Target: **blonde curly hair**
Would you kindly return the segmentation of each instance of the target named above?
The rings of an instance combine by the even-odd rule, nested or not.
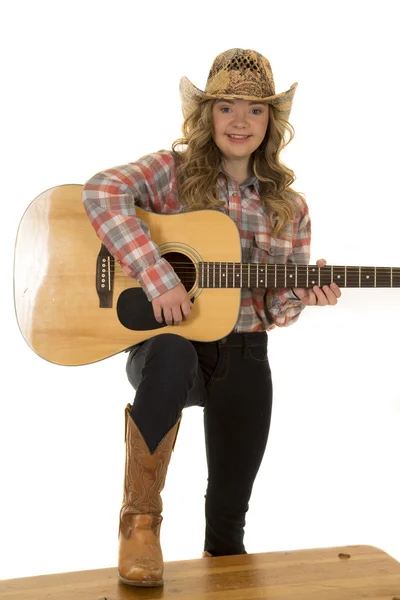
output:
[[[187,210],[212,209],[219,209],[226,204],[218,198],[217,183],[222,155],[213,138],[212,109],[216,100],[207,99],[193,104],[192,110],[187,114],[182,126],[183,137],[173,141],[172,148],[177,166],[177,181],[179,198]],[[273,234],[278,235],[292,218],[298,205],[293,196],[302,196],[290,187],[296,178],[293,171],[280,162],[280,153],[292,140],[295,132],[293,126],[278,115],[273,105],[269,105],[269,121],[265,138],[252,157],[252,170],[260,182],[260,198],[265,204],[273,226]],[[178,146],[185,146],[184,150],[177,150]],[[289,140],[284,139],[288,133]]]

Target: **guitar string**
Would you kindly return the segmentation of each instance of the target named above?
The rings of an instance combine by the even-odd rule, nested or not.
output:
[[[320,279],[320,287],[333,283],[337,283],[338,287],[353,288],[364,288],[368,289],[377,288],[396,288],[400,287],[400,280],[389,282],[387,278],[383,279],[372,279],[367,282],[364,279],[359,286],[359,281],[352,280],[348,280],[346,286],[344,280],[334,282],[329,279],[326,280]],[[248,288],[248,287],[255,288],[257,279],[254,274],[250,276],[251,286],[245,284],[249,281],[247,273],[242,279],[242,286],[233,285],[231,278],[228,278],[228,285],[226,285],[226,279],[224,279],[219,286],[219,276],[215,286],[214,282],[209,280],[210,285],[204,285],[199,287],[218,288],[233,288],[237,287]],[[308,287],[298,282],[297,286],[294,285],[294,281],[290,281],[286,280],[286,285],[282,278],[278,276],[277,284],[273,285],[272,276],[266,280],[266,286],[257,286],[261,288],[265,287]],[[195,276],[191,273],[182,273],[178,271],[177,274],[184,284],[192,285],[197,282],[200,278]],[[114,275],[115,280],[125,280],[130,279],[128,275],[122,272]],[[318,285],[318,282],[314,284],[309,282],[308,288]],[[204,283],[208,278],[204,276]],[[259,280],[259,284],[264,282]]]
[[[383,267],[363,265],[362,266],[356,265],[329,265],[319,266],[315,264],[305,264],[289,262],[287,263],[268,263],[246,262],[246,263],[227,261],[203,261],[199,262],[179,261],[172,261],[169,263],[175,265],[196,266],[210,264],[234,266],[241,265],[246,267],[250,264],[252,266],[260,265],[272,267],[279,266],[283,267],[285,266],[297,266],[297,268],[318,268],[327,270],[340,268],[341,269],[390,269],[400,269],[400,267]]]
[[[196,267],[200,267],[210,265],[210,266],[215,265],[222,270],[228,269],[238,268],[241,264],[246,270],[249,266],[255,269],[257,266],[262,267],[266,267],[270,269],[290,267],[296,267],[296,263],[228,263],[228,265],[224,262],[214,262],[210,261],[210,262],[191,264],[185,263],[170,262],[170,265],[192,269]],[[377,274],[386,272],[391,270],[396,270],[400,272],[400,267],[346,267],[346,270],[350,273],[355,274],[355,273],[366,269],[374,271],[376,269]],[[345,269],[344,266],[336,266],[330,267],[320,267],[321,272],[331,272],[331,269]],[[301,265],[297,264],[297,269],[318,269],[318,266],[314,265]],[[120,265],[110,266],[117,269]]]
[[[197,277],[198,275],[193,271],[176,270],[177,274],[189,277]],[[388,276],[382,275],[375,277],[371,276],[367,281],[380,281],[384,282],[389,280]],[[121,271],[110,272],[113,276],[118,277],[122,276],[127,277],[128,276],[123,270]],[[359,282],[359,277],[357,276],[352,277],[348,276],[347,281]],[[204,272],[204,277],[205,279],[214,277],[213,271],[208,274]],[[277,273],[277,279],[284,279],[284,273]],[[330,280],[332,279],[321,274],[320,280]],[[254,272],[250,272],[250,278],[257,278],[257,274]],[[274,273],[268,273],[266,278],[274,278]],[[242,277],[244,279],[248,277],[248,272],[243,272]],[[228,275],[230,280],[233,275],[232,270]],[[288,272],[286,279],[293,279],[293,277],[289,277],[290,274]],[[219,279],[219,274],[215,273],[215,277]],[[396,277],[394,276],[392,281],[397,281]],[[239,278],[239,276],[236,272],[235,275]],[[362,281],[365,282],[365,275]],[[202,273],[198,276],[203,277]],[[318,280],[318,276],[314,278]],[[343,277],[340,281],[344,281]],[[311,275],[308,279],[311,280]],[[305,276],[301,275],[300,278]],[[259,277],[261,279],[261,273]],[[223,276],[224,278],[225,272]]]
[[[228,273],[237,275],[239,273],[238,269],[228,269],[225,268],[221,269],[215,269],[215,274],[219,273],[221,270],[221,274],[228,272]],[[196,269],[186,268],[181,268],[171,263],[172,266],[181,272],[189,273],[196,272]],[[379,277],[379,276],[383,277],[390,276],[390,271],[384,272],[377,272],[375,276]],[[123,272],[122,266],[121,269],[111,268],[109,272],[118,274],[119,272]],[[352,277],[354,278],[359,277],[359,273],[351,273],[347,272],[347,277]],[[361,272],[361,276],[364,277],[367,275],[374,276],[374,272]],[[319,273],[322,276],[331,275],[331,270]],[[279,275],[284,275],[284,269],[276,269]],[[268,275],[275,272],[274,268],[266,270]],[[248,266],[244,269],[242,269],[243,276],[248,273]],[[295,273],[287,268],[287,275],[294,275]],[[253,268],[250,268],[252,274],[257,275],[257,270]],[[345,273],[334,273],[334,275],[344,277]],[[393,271],[393,275],[400,275],[400,269],[397,271]],[[298,271],[298,275],[303,276],[308,274],[304,271],[300,273]],[[317,277],[318,273],[314,274],[309,272],[309,277],[313,276]],[[212,267],[208,272],[210,273],[214,273]],[[258,273],[260,276],[263,272],[258,269]]]
[[[400,267],[376,267],[364,266],[360,267],[354,266],[333,266],[319,267],[316,265],[304,265],[293,263],[231,263],[210,261],[202,263],[195,263],[191,264],[184,262],[176,262],[174,261],[169,263],[173,266],[179,266],[181,265],[189,269],[199,268],[203,265],[217,265],[217,269],[220,265],[223,272],[227,269],[226,264],[228,265],[228,269],[236,269],[241,265],[244,269],[248,269],[249,266],[255,270],[257,266],[261,267],[266,267],[270,270],[274,270],[276,267],[281,269],[295,267],[297,266],[297,269],[321,269],[321,273],[330,273],[332,268],[337,271],[338,269],[347,270],[347,274],[358,275],[360,270],[367,270],[376,271],[377,274],[386,274],[386,272],[394,271],[400,273]],[[116,266],[111,266],[111,270],[119,268]]]
[[[368,277],[371,281],[375,280],[387,280],[390,276],[390,272],[385,273],[377,272],[376,276],[372,273],[361,273],[362,278]],[[231,270],[222,269],[221,274],[223,277],[226,273],[230,276],[236,275],[244,278],[248,276],[248,269],[244,269],[241,274],[236,270],[231,269]],[[331,272],[321,272],[320,274],[316,273],[309,273],[309,279],[313,277],[317,279],[319,275],[322,279],[330,278]],[[196,270],[192,269],[185,269],[177,268],[177,273],[190,276],[192,275],[196,275]],[[211,270],[204,273],[204,277],[220,277],[220,270]],[[110,269],[109,272],[116,276],[122,275],[127,276],[122,268],[120,269]],[[360,276],[358,273],[347,273],[347,280],[358,280]],[[277,276],[281,278],[285,276],[284,270],[282,269],[276,269]],[[275,274],[275,269],[271,269],[266,272],[267,277],[273,277]],[[257,271],[254,269],[250,269],[250,275],[253,277],[257,277]],[[286,276],[292,278],[296,275],[288,270]],[[395,280],[400,274],[400,269],[399,272],[393,272],[392,275]],[[303,277],[307,274],[304,272],[302,273],[297,273],[298,277]],[[264,272],[258,272],[259,277],[263,276]],[[346,275],[340,274],[341,275],[340,279],[344,279]],[[203,277],[203,272],[199,274]]]
[[[359,281],[333,281],[329,279],[312,282],[300,281],[291,280],[281,278],[277,278],[276,283],[274,278],[266,278],[257,282],[257,277],[250,277],[250,281],[251,285],[246,285],[249,281],[248,276],[242,278],[242,285],[238,285],[239,279],[232,280],[232,278],[223,278],[220,283],[219,278],[214,282],[213,278],[201,277],[189,276],[181,273],[177,273],[178,277],[183,281],[190,283],[203,281],[204,285],[202,287],[294,287],[307,287],[311,288],[315,285],[321,287],[335,283],[340,287],[355,288],[400,288],[400,281],[390,281],[386,279],[362,281],[361,286]],[[133,278],[122,274],[113,279],[119,281]]]
[[[377,287],[397,287],[397,277],[400,273],[400,268],[388,267],[361,267],[353,266],[351,267],[346,267],[347,273],[340,273],[340,275],[346,277],[347,283],[357,283],[358,285],[352,286],[347,285],[344,287],[362,287],[366,288]],[[287,269],[286,276],[286,284],[288,283],[287,276],[293,275],[290,271],[290,267],[296,266],[296,263],[224,263],[224,261],[220,261],[209,264],[221,265],[221,274],[218,270],[213,269],[201,275],[206,279],[228,275],[228,279],[235,273],[238,277],[237,269],[237,265],[243,264],[244,268],[241,273],[243,280],[249,277],[248,271],[250,266],[250,278],[263,277],[263,272],[257,271],[257,265],[267,267],[267,279],[276,275],[280,278],[284,275],[285,268]],[[320,269],[313,275],[321,280],[318,282],[323,285],[328,285],[333,282],[329,276],[332,272],[332,268],[328,265],[321,267],[314,265],[297,265],[298,276],[303,277],[307,274],[312,277],[313,273],[308,270],[312,268]],[[186,278],[184,283],[190,284],[197,279],[196,270],[194,264],[190,265],[187,261],[171,261],[171,266],[178,269],[177,274],[182,278]],[[116,277],[128,277],[121,267],[114,265],[109,270],[110,274]],[[359,276],[364,277],[368,275],[373,277],[367,283],[364,279],[359,286]],[[345,266],[334,266],[337,276],[337,269],[344,270]],[[336,282],[338,285],[343,284],[343,280],[339,282],[336,277]],[[391,285],[389,285],[388,278],[391,274]],[[201,263],[195,263],[198,268]],[[278,287],[283,287],[280,281]],[[183,264],[184,268],[178,266]],[[367,272],[372,270],[372,274]],[[226,287],[222,285],[220,287]]]

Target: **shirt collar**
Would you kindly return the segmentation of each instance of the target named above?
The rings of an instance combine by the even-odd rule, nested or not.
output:
[[[257,177],[253,173],[244,183],[240,184],[240,188],[245,188],[250,186],[250,184],[254,186],[257,192],[259,192],[259,183],[260,183]],[[232,176],[226,171],[221,162],[219,170],[226,178],[228,178],[232,179]]]

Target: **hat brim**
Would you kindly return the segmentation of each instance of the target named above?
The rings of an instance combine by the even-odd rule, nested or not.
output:
[[[224,99],[228,100],[239,99],[251,101],[265,102],[274,106],[282,118],[288,119],[292,108],[293,100],[298,83],[293,83],[287,91],[274,95],[261,98],[253,96],[235,95],[208,94],[198,88],[186,77],[181,77],[179,88],[182,105],[182,110],[185,118],[189,114],[192,105],[206,99]]]

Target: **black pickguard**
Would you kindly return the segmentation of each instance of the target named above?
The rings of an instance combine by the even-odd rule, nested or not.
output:
[[[147,330],[159,329],[168,325],[164,322],[160,323],[155,319],[152,304],[148,299],[142,288],[128,288],[121,293],[117,302],[117,312],[118,318],[122,325],[128,329],[140,331]]]

